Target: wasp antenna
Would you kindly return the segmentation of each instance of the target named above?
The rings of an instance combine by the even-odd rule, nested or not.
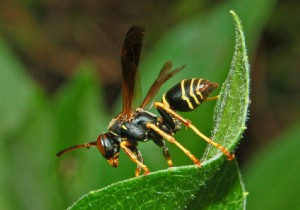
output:
[[[68,148],[66,148],[60,151],[56,154],[56,157],[59,157],[64,154],[68,152],[72,151],[76,149],[85,148],[89,148],[91,146],[97,147],[97,142],[95,141],[91,142],[78,145],[75,145]]]

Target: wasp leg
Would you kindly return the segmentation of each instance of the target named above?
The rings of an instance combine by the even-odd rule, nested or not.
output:
[[[143,163],[143,158],[141,154],[140,149],[139,151],[136,147],[132,149],[132,151],[133,149],[137,157],[138,161],[141,161],[139,162]],[[138,163],[137,166],[135,173],[135,176],[139,176],[142,169],[142,168]]]
[[[169,154],[169,149],[166,145],[164,141],[160,139],[159,140],[155,139],[153,139],[154,143],[160,147],[162,148],[163,152],[163,154],[167,162],[169,167],[173,167],[173,163],[171,159],[170,152]]]
[[[205,102],[206,101],[217,100],[219,97],[219,95],[215,96],[214,96],[206,98]]]
[[[154,105],[157,109],[159,107],[161,108],[174,117],[183,123],[186,127],[190,128],[199,136],[207,142],[212,145],[219,149],[223,154],[227,156],[228,160],[230,160],[234,159],[235,156],[229,152],[226,148],[219,144],[215,142],[214,141],[203,134],[188,120],[184,118],[173,110],[167,107],[166,106],[166,105],[160,102],[155,102]]]
[[[138,157],[128,148],[133,145],[126,141],[122,141],[120,144],[120,146],[133,162],[134,162],[144,170],[144,175],[148,175],[150,172],[150,171],[147,166],[142,163],[142,162],[138,160]],[[137,174],[136,172],[136,176],[140,175],[139,174],[139,173]]]
[[[198,159],[188,150],[181,145],[174,137],[162,130],[158,127],[152,123],[147,123],[146,126],[149,129],[151,129],[160,135],[165,139],[170,142],[173,143],[183,151],[198,167],[201,167],[201,163],[199,159]]]

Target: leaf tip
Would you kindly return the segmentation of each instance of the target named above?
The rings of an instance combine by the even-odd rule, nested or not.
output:
[[[238,16],[234,10],[231,10],[229,11],[232,16],[236,19],[238,19]]]
[[[231,10],[229,11],[230,13],[233,17],[235,21],[238,26],[239,29],[243,29],[242,28],[241,22],[239,17],[236,13],[235,11]]]
[[[235,11],[233,10],[228,11],[233,15],[236,15]]]

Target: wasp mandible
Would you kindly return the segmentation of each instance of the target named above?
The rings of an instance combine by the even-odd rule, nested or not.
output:
[[[160,115],[158,116],[144,109],[148,105],[155,96],[162,85],[169,79],[184,68],[184,66],[172,70],[172,66],[171,62],[166,62],[162,68],[157,78],[152,85],[138,109],[132,107],[136,89],[136,84],[138,67],[145,28],[139,25],[131,27],[126,35],[121,52],[122,74],[122,90],[123,108],[121,113],[111,120],[108,127],[108,132],[100,134],[96,140],[88,143],[72,146],[60,151],[55,155],[58,157],[67,152],[81,148],[97,147],[99,151],[112,167],[117,167],[121,148],[137,166],[135,173],[138,177],[142,169],[145,175],[149,174],[149,169],[144,163],[140,150],[137,147],[139,142],[143,142],[151,140],[157,145],[162,148],[163,154],[169,166],[172,167],[173,165],[168,148],[164,140],[174,144],[182,150],[197,166],[201,167],[201,162],[174,138],[175,134],[183,125],[193,130],[199,136],[210,144],[214,146],[227,156],[228,160],[232,160],[235,157],[227,149],[214,141],[203,134],[187,119],[178,114],[178,112],[188,112],[194,110],[205,101],[217,99],[217,96],[209,97],[212,92],[218,87],[218,84],[205,79],[195,78],[187,80],[183,80],[171,88],[162,96],[162,100],[153,104]]]

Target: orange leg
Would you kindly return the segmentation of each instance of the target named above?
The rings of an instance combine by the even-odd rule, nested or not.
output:
[[[163,153],[165,158],[167,162],[169,167],[173,167],[173,162],[172,161],[169,153],[168,150],[166,150],[165,146],[163,149]]]
[[[151,123],[147,123],[146,126],[147,128],[151,129],[160,135],[165,139],[170,142],[173,143],[183,151],[198,167],[201,167],[201,163],[200,160],[195,157],[190,151],[185,148],[177,141],[176,140],[173,136],[165,132],[155,125]],[[169,166],[171,164],[172,166],[172,163],[169,163],[169,160],[168,162]]]
[[[188,120],[184,118],[177,113],[173,110],[167,107],[166,106],[166,105],[160,102],[155,102],[154,105],[156,108],[159,107],[163,109],[168,113],[180,121],[187,127],[191,128],[195,133],[207,142],[212,145],[219,149],[221,152],[227,156],[228,160],[230,160],[234,159],[235,156],[229,152],[226,148],[219,144],[214,141],[203,134]]]
[[[166,146],[164,141],[162,140],[153,140],[155,144],[156,144],[160,147],[162,148],[163,152],[163,154],[167,162],[169,167],[173,167],[173,162],[172,162],[168,147]]]
[[[129,142],[125,141],[122,141],[120,144],[120,146],[133,162],[135,162],[138,166],[136,170],[135,176],[139,176],[140,171],[139,166],[144,170],[144,175],[148,175],[150,173],[150,169],[149,171],[148,167],[138,160],[137,156],[127,147],[132,146]]]
[[[219,95],[215,96],[214,96],[206,98],[205,102],[206,101],[217,100],[219,97]]]
[[[143,163],[143,159],[140,151],[135,147],[134,150],[135,153],[139,162]],[[142,169],[140,165],[138,163],[137,166],[135,173],[135,176],[139,176]]]

